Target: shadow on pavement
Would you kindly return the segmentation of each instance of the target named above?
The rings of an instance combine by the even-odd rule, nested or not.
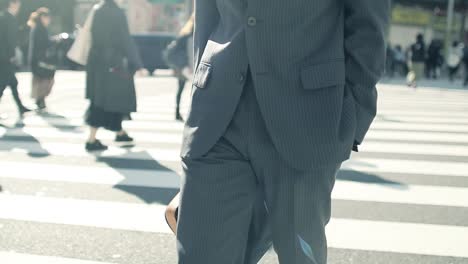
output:
[[[47,124],[63,132],[82,133],[81,128],[80,126],[76,126],[71,124],[70,120],[68,119],[64,116],[57,114],[46,112],[42,113],[38,113],[38,116],[44,120]],[[64,124],[58,124],[53,121],[61,121],[59,122]]]
[[[4,142],[0,146],[0,151],[11,151],[15,149],[20,149],[26,151],[28,156],[35,158],[42,158],[50,156],[50,154],[47,150],[43,148],[40,142],[34,137],[23,130],[25,126],[23,122],[20,120],[15,123],[14,127],[9,127],[4,125],[0,125],[0,128],[4,128],[6,131],[0,138]],[[19,141],[24,144],[19,147],[11,142],[17,142]],[[15,131],[15,135],[8,134],[13,128]]]
[[[379,114],[377,114],[376,119],[382,121],[397,123],[404,123],[403,121],[391,118],[385,115]]]
[[[353,170],[340,170],[337,176],[337,179],[343,181],[347,181],[364,183],[373,184],[379,184],[384,185],[388,187],[402,189],[408,189],[408,185],[400,182],[389,180],[375,174],[370,174]]]
[[[101,156],[96,156],[96,161],[107,165],[112,168],[125,178],[118,184],[114,186],[114,188],[131,194],[137,197],[148,204],[155,203],[166,205],[172,200],[179,190],[178,188],[172,188],[152,186],[151,187],[139,186],[133,186],[127,183],[141,177],[141,175],[135,175],[135,171],[141,170],[146,172],[150,171],[154,172],[155,177],[158,172],[166,172],[170,173],[168,177],[172,174],[178,178],[167,178],[167,181],[172,183],[168,185],[174,185],[174,182],[178,182],[179,180],[177,173],[155,160],[145,151],[139,151],[135,152],[129,152],[123,155],[107,157]],[[138,155],[138,159],[126,159],[125,156],[131,153],[133,157]]]

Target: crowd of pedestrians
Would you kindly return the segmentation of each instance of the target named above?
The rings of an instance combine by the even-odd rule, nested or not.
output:
[[[31,98],[35,100],[36,104],[36,110],[40,112],[45,111],[46,107],[45,99],[51,93],[54,83],[54,78],[56,70],[56,53],[54,49],[54,43],[48,32],[48,28],[51,22],[51,17],[48,9],[43,7],[31,13],[27,24],[30,29],[28,60],[28,65],[32,73]],[[16,18],[21,8],[21,0],[2,0],[0,3],[0,37],[5,44],[0,47],[0,99],[6,87],[10,87],[14,99],[18,107],[19,115],[22,116],[26,113],[33,110],[23,105],[18,92],[18,82],[15,73],[20,63],[18,57],[18,38],[19,26]]]
[[[116,133],[115,142],[132,142],[133,138],[129,136],[122,126],[123,120],[131,120],[131,114],[137,111],[137,98],[134,79],[136,73],[146,74],[143,65],[139,52],[130,34],[127,19],[123,10],[119,8],[114,0],[102,0],[90,13],[86,23],[82,29],[78,31],[77,37],[68,55],[69,59],[84,66],[86,70],[86,97],[89,101],[89,106],[85,112],[85,122],[89,127],[90,131],[85,145],[86,151],[102,151],[109,148],[98,140],[97,133],[101,127]],[[31,98],[36,102],[36,112],[40,114],[46,112],[46,99],[50,94],[53,88],[57,65],[57,51],[54,44],[55,38],[50,36],[48,29],[51,22],[51,15],[47,8],[42,7],[31,14],[27,24],[30,29],[28,56],[28,66],[32,73]],[[0,98],[6,88],[10,87],[21,117],[32,110],[23,105],[18,92],[18,81],[15,76],[17,56],[19,27],[16,19],[21,7],[21,0],[0,0],[1,5],[0,18],[0,38],[7,44],[0,47]],[[180,110],[181,96],[186,83],[190,76],[189,64],[190,58],[188,49],[194,28],[193,15],[182,29],[174,42],[169,45],[164,53],[166,62],[173,69],[178,80],[175,115],[176,120],[182,121]]]
[[[436,80],[446,75],[450,82],[454,82],[463,70],[464,86],[468,86],[468,46],[459,41],[453,41],[450,46],[445,50],[443,40],[439,39],[434,39],[430,41],[429,46],[426,42],[422,34],[418,34],[414,43],[405,49],[400,45],[389,45],[387,49],[387,76],[391,77],[406,77],[408,86],[413,87],[417,87],[418,81],[423,78]]]

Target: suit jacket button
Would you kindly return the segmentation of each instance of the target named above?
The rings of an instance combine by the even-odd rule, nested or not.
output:
[[[249,17],[247,23],[248,21],[248,25],[252,27],[256,26],[257,24],[257,19],[254,17]]]

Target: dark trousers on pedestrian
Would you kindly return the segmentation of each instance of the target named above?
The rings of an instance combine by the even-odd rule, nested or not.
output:
[[[186,86],[186,81],[185,77],[181,76],[178,80],[178,90],[176,96],[176,116],[180,116],[180,106],[182,94],[184,90],[185,84]]]
[[[452,67],[448,67],[449,71],[449,79],[452,83],[453,82],[457,73],[458,73],[459,65],[458,66]]]
[[[12,74],[7,74],[4,76],[0,77],[0,100],[3,96],[4,90],[8,87],[10,87],[14,100],[20,112],[24,107],[20,98],[18,90],[18,81],[14,73],[10,73]]]
[[[323,166],[319,164],[313,169],[303,171],[292,168],[285,162],[277,151],[269,135],[257,103],[253,83],[249,77],[234,117],[224,135],[208,153],[200,158],[187,158],[183,160],[184,177],[181,192],[181,203],[179,212],[178,235],[179,264],[257,264],[272,242],[281,264],[325,264],[327,259],[327,242],[324,229],[331,217],[331,194],[335,181],[336,174],[341,164]],[[286,126],[284,129],[300,129]]]
[[[465,73],[464,84],[465,87],[468,86],[468,60],[465,60],[463,61],[464,65],[464,69]]]

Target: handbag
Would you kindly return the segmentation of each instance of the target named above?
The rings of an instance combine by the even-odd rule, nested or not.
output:
[[[67,57],[72,61],[76,63],[84,66],[87,64],[90,50],[92,43],[92,36],[91,31],[95,12],[96,8],[93,8],[87,18],[83,27],[77,30],[76,38],[73,44],[67,54]]]
[[[169,67],[173,69],[182,69],[188,66],[188,52],[186,44],[186,38],[178,38],[170,43],[165,49],[163,52],[163,58]]]

